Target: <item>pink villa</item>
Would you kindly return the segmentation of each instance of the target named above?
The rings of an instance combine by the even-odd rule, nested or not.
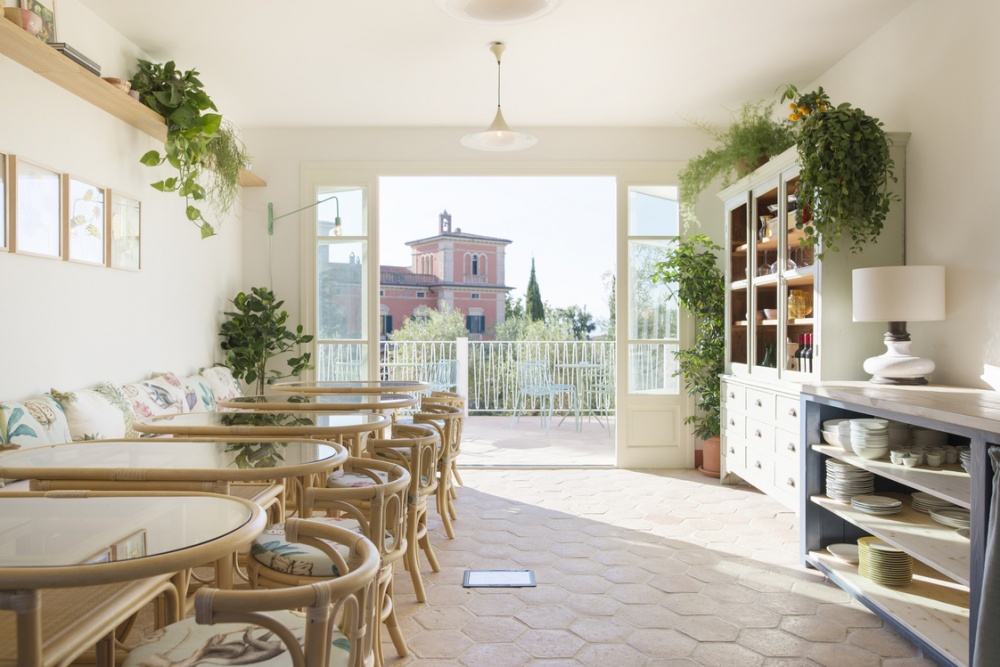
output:
[[[452,216],[445,210],[439,217],[439,233],[434,236],[405,243],[411,248],[412,262],[410,267],[380,266],[380,310],[381,332],[383,336],[402,326],[406,318],[422,316],[425,311],[435,309],[442,301],[465,315],[466,326],[472,339],[481,339],[494,324],[505,320],[505,296],[513,288],[505,285],[505,249],[511,240],[465,233],[459,227],[452,231]]]

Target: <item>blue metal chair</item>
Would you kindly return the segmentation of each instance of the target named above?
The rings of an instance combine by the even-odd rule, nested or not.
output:
[[[519,421],[519,411],[524,413],[527,397],[540,398],[540,414],[547,436],[554,409],[555,397],[560,394],[567,394],[573,406],[576,426],[578,430],[580,418],[575,386],[570,384],[558,384],[553,382],[547,362],[539,360],[518,362],[516,368],[516,377],[517,387],[515,396],[513,416],[515,423]],[[548,411],[547,416],[545,409],[546,398],[548,403]]]

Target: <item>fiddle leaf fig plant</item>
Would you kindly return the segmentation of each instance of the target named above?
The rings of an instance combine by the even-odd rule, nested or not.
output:
[[[256,386],[256,395],[263,395],[266,385],[280,379],[299,375],[306,370],[313,368],[310,364],[311,353],[307,352],[287,358],[288,373],[266,368],[273,357],[290,353],[298,346],[312,341],[314,336],[304,334],[302,325],[297,325],[293,331],[286,326],[288,313],[281,309],[284,302],[277,299],[270,288],[254,287],[249,294],[240,291],[231,301],[236,310],[224,313],[230,318],[221,325],[222,348],[226,353],[226,365],[232,370],[234,377]]]
[[[724,250],[707,236],[699,234],[680,240],[668,250],[665,258],[656,264],[651,280],[668,284],[679,303],[696,319],[696,331],[694,343],[690,347],[674,352],[679,368],[673,375],[683,377],[688,395],[695,397],[697,413],[685,418],[685,423],[693,425],[694,434],[705,440],[719,435],[721,431],[721,389],[720,376],[725,369],[725,276],[718,266],[717,252]]]
[[[808,247],[820,246],[821,251],[839,251],[838,239],[850,237],[850,251],[858,252],[867,244],[875,241],[881,232],[891,204],[900,198],[888,189],[897,179],[893,172],[894,162],[889,152],[890,142],[882,129],[882,122],[845,102],[834,107],[822,87],[803,95],[791,84],[784,93],[792,112],[789,116],[795,127],[801,170],[795,226],[806,233],[801,243]]]

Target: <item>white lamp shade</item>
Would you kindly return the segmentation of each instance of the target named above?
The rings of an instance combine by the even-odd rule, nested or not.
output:
[[[551,12],[560,4],[561,0],[435,0],[435,4],[446,13],[461,20],[498,25],[512,24],[537,19]]]
[[[945,319],[945,270],[943,266],[891,266],[859,269],[853,270],[853,320],[857,322],[898,322],[933,321]]]
[[[500,107],[498,106],[496,115],[492,123],[486,130],[466,135],[461,139],[461,143],[468,148],[491,151],[509,151],[525,149],[537,144],[537,138],[531,135],[511,130],[503,118]]]

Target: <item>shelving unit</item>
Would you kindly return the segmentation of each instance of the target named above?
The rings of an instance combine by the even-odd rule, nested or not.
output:
[[[809,443],[802,465],[801,514],[801,553],[804,564],[819,569],[906,636],[922,646],[928,655],[944,665],[963,666],[971,665],[981,591],[993,477],[987,448],[1000,444],[1000,399],[996,392],[951,387],[874,385],[864,382],[805,385],[802,390],[802,441]],[[885,460],[867,460],[845,451],[842,447],[820,443],[821,423],[829,418],[880,417],[946,432],[951,444],[969,445],[972,455],[969,474],[959,466],[905,468]],[[915,562],[913,583],[901,587],[882,586],[858,574],[857,568],[828,555],[824,549],[832,543],[853,542],[863,535],[874,535],[910,554]],[[876,494],[904,500],[903,511],[892,515],[871,515],[824,496],[825,460],[832,457],[875,474]],[[910,493],[919,490],[971,510],[970,539],[910,507]]]
[[[163,117],[55,50],[10,21],[0,19],[0,55],[6,56],[75,95],[162,142],[166,141],[166,124]],[[251,172],[245,171],[241,175],[240,184],[245,187],[262,187],[266,185],[265,181]]]

